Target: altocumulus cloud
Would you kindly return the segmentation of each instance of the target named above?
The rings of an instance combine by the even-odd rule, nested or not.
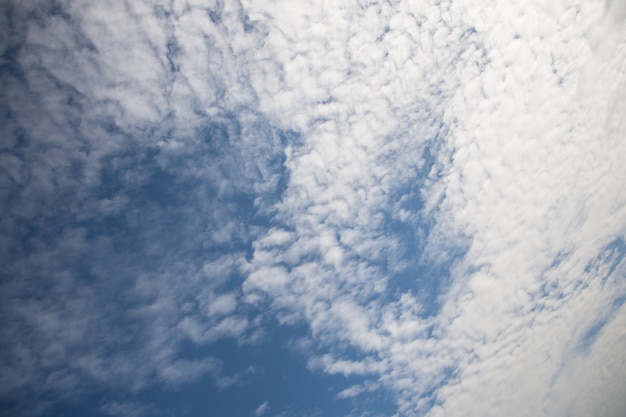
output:
[[[2,333],[0,390],[4,409],[12,414],[34,395],[43,407],[49,398],[72,398],[88,384],[106,384],[138,390],[156,383],[174,387],[210,374],[221,388],[237,383],[238,375],[223,375],[220,357],[184,357],[184,344],[205,345],[226,337],[241,343],[252,343],[258,336],[253,314],[240,304],[240,290],[230,282],[247,248],[253,210],[264,210],[277,186],[281,160],[280,132],[254,110],[253,93],[247,88],[233,52],[228,53],[229,36],[203,20],[193,21],[200,11],[178,12],[147,4],[121,4],[24,2],[2,3],[2,221]],[[257,37],[241,48],[254,48]],[[122,406],[106,406],[104,410],[123,410]]]
[[[626,8],[620,1],[483,2],[276,2],[257,0],[237,2],[3,2],[1,16],[2,140],[0,154],[0,240],[1,278],[0,403],[8,414],[45,415],[57,401],[73,401],[107,385],[136,393],[154,386],[177,389],[208,375],[219,389],[234,389],[247,378],[247,369],[226,372],[220,355],[189,355],[190,349],[228,341],[261,349],[268,334],[280,334],[280,327],[304,325],[308,334],[298,342],[310,372],[344,376],[355,384],[335,391],[337,401],[353,400],[353,415],[368,415],[358,400],[380,390],[392,394],[397,406],[386,415],[622,416],[625,412],[626,234],[626,124]],[[96,406],[108,415],[152,414],[152,406],[117,398]],[[281,411],[274,400],[260,399],[247,408],[259,416]]]

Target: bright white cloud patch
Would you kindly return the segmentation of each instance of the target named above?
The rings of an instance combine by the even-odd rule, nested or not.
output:
[[[553,385],[596,320],[606,314],[621,316],[624,293],[623,266],[610,270],[603,262],[622,265],[624,227],[626,223],[623,184],[626,172],[620,161],[626,153],[622,118],[624,47],[623,17],[616,6],[590,3],[578,5],[503,5],[454,2],[434,7],[396,4],[312,6],[259,14],[272,16],[267,55],[282,59],[280,81],[272,83],[259,77],[261,96],[262,107],[280,121],[302,132],[304,145],[288,151],[289,183],[276,218],[299,238],[275,243],[275,231],[256,243],[245,292],[265,291],[277,311],[290,310],[310,323],[313,338],[331,353],[315,363],[330,373],[371,374],[397,393],[401,414],[466,415],[543,415],[566,415],[570,406],[553,393]],[[436,220],[426,242],[426,255],[434,261],[459,245],[467,250],[450,271],[451,283],[440,296],[441,310],[433,317],[410,292],[388,304],[395,275],[405,267],[402,260],[403,241],[387,226],[395,219],[404,228],[414,228],[417,216]],[[403,206],[409,182],[418,183],[425,209]],[[429,176],[419,177],[425,148],[437,149]],[[592,260],[610,245],[622,247],[613,259]],[[600,348],[609,357],[620,356],[620,343],[614,341]],[[626,373],[622,362],[609,370],[605,383]],[[604,406],[600,397],[587,396],[587,406],[594,410]],[[360,359],[346,361],[347,347],[358,350]],[[341,392],[343,397],[357,394],[356,388]],[[261,273],[279,267],[280,273]],[[608,54],[603,44],[614,46]]]
[[[385,389],[397,403],[396,415],[467,416],[502,415],[519,416],[624,415],[625,348],[626,156],[626,9],[621,1],[479,2],[272,1],[174,2],[169,3],[7,2],[1,8],[2,146],[0,150],[0,259],[7,269],[1,273],[0,398],[70,398],[87,382],[137,391],[159,384],[175,390],[208,374],[220,390],[236,385],[250,369],[225,372],[219,353],[201,354],[227,340],[262,346],[263,336],[273,337],[272,323],[307,326],[306,365],[311,372],[346,376],[351,383],[332,394],[339,401],[358,400]],[[94,407],[109,415],[144,415],[152,407],[123,398]],[[290,414],[266,396],[247,406],[252,415]]]

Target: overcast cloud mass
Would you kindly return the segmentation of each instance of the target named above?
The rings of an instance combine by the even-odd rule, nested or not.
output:
[[[619,417],[626,415],[626,5],[622,0],[479,1],[279,1],[271,0],[69,1],[5,0],[0,7],[0,416],[238,416]]]

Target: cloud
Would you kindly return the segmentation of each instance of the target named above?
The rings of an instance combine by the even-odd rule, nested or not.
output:
[[[554,401],[550,403],[552,415],[584,415],[590,413],[606,416],[619,416],[626,407],[622,394],[625,388],[623,380],[624,364],[618,352],[622,352],[626,344],[625,331],[625,316],[623,304],[600,330],[597,338],[588,350],[572,352],[571,356],[557,374],[551,386],[550,394]],[[584,380],[584,386],[580,385],[572,387],[571,381]]]
[[[540,415],[550,403],[550,382],[568,359],[568,348],[594,326],[588,318],[600,315],[625,293],[615,273],[604,263],[597,272],[584,268],[604,247],[624,234],[624,195],[620,188],[626,174],[616,159],[626,151],[619,138],[624,125],[617,118],[624,94],[613,80],[622,80],[622,51],[611,57],[596,51],[586,29],[601,25],[596,4],[549,10],[533,5],[510,7],[445,2],[415,11],[400,3],[391,10],[386,5],[315,7],[258,12],[273,17],[267,44],[274,53],[258,52],[282,60],[280,79],[268,83],[265,73],[259,74],[260,108],[302,134],[303,144],[286,149],[290,179],[275,217],[276,228],[254,243],[254,258],[245,268],[250,275],[242,287],[254,304],[266,298],[277,312],[288,311],[308,324],[321,355],[314,368],[346,375],[374,373],[397,397],[402,415],[481,414]],[[421,222],[432,226],[420,235],[423,261],[449,263],[449,281],[439,288],[437,311],[431,312],[413,292],[394,287],[405,266],[417,260],[404,250],[406,237],[392,227],[419,229]],[[616,43],[623,32],[603,30],[598,39]],[[406,194],[409,183],[419,184],[414,195]],[[610,263],[622,265],[622,256]],[[585,23],[573,25],[577,16]],[[429,282],[416,275],[414,281]]]
[[[240,73],[239,56],[230,48],[232,38],[207,21],[206,6],[168,10],[148,3],[99,5],[87,2],[56,4],[32,1],[3,3],[2,54],[2,134],[0,180],[0,236],[2,327],[0,397],[16,399],[14,404],[77,397],[88,387],[122,387],[133,392],[154,384],[177,386],[209,375],[221,389],[236,383],[240,374],[222,375],[219,358],[187,358],[183,347],[188,343],[202,347],[224,338],[243,344],[255,341],[254,314],[241,303],[241,291],[232,285],[252,233],[247,220],[275,200],[281,168],[280,132],[254,109],[254,98]],[[236,11],[226,5],[222,21],[243,36],[245,32]],[[252,48],[259,39],[251,35],[243,49]],[[221,59],[199,61],[199,56]],[[207,73],[215,77],[207,84]]]
[[[256,417],[258,417],[262,415],[267,413],[270,409],[269,404],[267,401],[265,401],[256,408],[253,413]]]
[[[370,382],[362,385],[354,385],[339,392],[337,395],[338,398],[351,398],[356,397],[364,393],[375,391],[379,389],[379,385]]]
[[[215,2],[175,1],[168,5],[77,2],[70,5],[31,1],[2,4],[2,144],[0,150],[0,259],[5,267],[1,282],[0,395],[4,398],[51,392],[58,397],[77,395],[84,384],[120,384],[134,391],[155,383],[176,387],[207,375],[222,389],[235,383],[241,374],[223,375],[220,357],[187,358],[182,345],[206,346],[226,337],[245,344],[258,341],[259,316],[269,314],[283,324],[306,323],[311,334],[309,369],[366,379],[338,393],[339,398],[357,397],[380,385],[394,394],[401,415],[567,415],[571,400],[584,409],[619,415],[621,402],[601,405],[606,398],[615,398],[624,364],[618,360],[623,309],[623,245],[626,222],[623,116],[625,107],[623,7],[616,2],[525,3],[447,2],[428,4],[397,2],[295,2],[279,6],[267,1]],[[133,414],[132,405],[114,401],[103,412]],[[266,401],[254,413],[267,412]]]
[[[159,413],[151,407],[143,404],[132,402],[122,402],[114,401],[102,404],[99,409],[103,413],[115,417],[141,417],[145,415]]]

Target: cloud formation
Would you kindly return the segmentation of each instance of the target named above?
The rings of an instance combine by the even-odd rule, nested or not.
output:
[[[186,346],[205,347],[227,338],[242,345],[260,342],[270,323],[306,325],[309,370],[347,377],[351,385],[336,392],[339,399],[354,398],[385,388],[397,399],[397,415],[554,415],[623,415],[624,338],[626,179],[623,115],[626,111],[624,7],[617,1],[555,1],[546,3],[356,1],[342,2],[200,1],[144,2],[4,2],[0,15],[2,141],[0,151],[0,278],[0,398],[17,411],[34,392],[44,411],[47,399],[80,396],[81,387],[120,384],[134,393],[154,384],[175,388],[208,375],[221,390],[237,383],[241,374],[224,372],[221,357],[187,355]],[[137,402],[104,402],[100,410],[111,415],[140,415],[148,409]],[[264,401],[252,414],[267,414],[270,404]]]
[[[311,362],[314,368],[346,375],[372,375],[397,393],[401,414],[483,414],[540,415],[549,407],[558,415],[565,415],[567,405],[552,394],[552,386],[595,321],[623,315],[623,252],[599,256],[622,242],[625,222],[622,183],[626,175],[618,160],[624,154],[622,122],[617,120],[623,98],[623,29],[607,23],[616,16],[594,4],[506,7],[443,2],[418,14],[400,2],[393,5],[319,9],[308,7],[271,16],[276,27],[274,56],[285,56],[283,81],[264,107],[303,133],[304,145],[287,153],[291,179],[279,207],[278,226],[255,243],[255,252],[244,289],[256,303],[258,290],[266,294],[279,315],[289,322],[293,315],[307,321],[324,354]],[[440,309],[436,316],[426,312],[416,289],[398,294],[394,282],[410,257],[399,229],[414,229],[426,259],[432,262],[454,262],[439,297]],[[619,355],[620,343],[604,346],[591,344],[609,355]],[[617,46],[618,54],[606,55],[600,42]],[[425,234],[418,234],[418,221],[434,224]],[[407,194],[407,182],[418,183],[416,195]],[[611,370],[617,379],[624,374],[623,366]],[[418,175],[427,166],[428,176]],[[423,158],[430,151],[434,161]]]
[[[267,413],[269,410],[270,409],[269,404],[267,401],[265,401],[256,408],[253,413],[256,417],[258,417],[262,415]]]
[[[145,4],[46,3],[48,2],[3,2],[2,57],[3,113],[1,193],[2,329],[0,396],[17,404],[32,395],[72,397],[91,383],[122,386],[134,391],[156,383],[175,387],[209,374],[220,388],[234,384],[236,377],[221,374],[221,358],[184,358],[185,343],[203,346],[225,337],[249,344],[257,338],[253,314],[240,303],[240,291],[231,283],[250,238],[250,217],[274,198],[281,163],[280,132],[252,110],[250,94],[228,86],[239,86],[236,64],[231,65],[234,74],[226,74],[226,61],[236,59],[214,42],[226,36],[198,21],[194,26],[191,12],[175,16],[160,6]],[[221,63],[196,60],[201,53],[209,56],[224,55]],[[214,74],[216,85],[207,85],[205,74]],[[182,25],[174,24],[178,18],[192,20]],[[213,41],[203,31],[215,31]]]

